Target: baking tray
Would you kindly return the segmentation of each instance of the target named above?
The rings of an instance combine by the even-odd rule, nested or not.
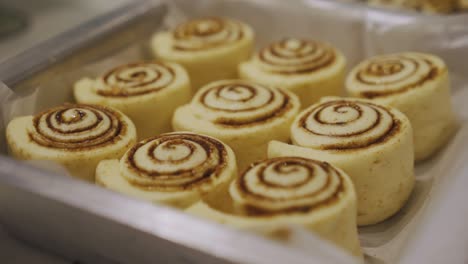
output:
[[[173,263],[351,263],[355,261],[343,252],[313,236],[302,237],[303,230],[297,229],[286,246],[243,232],[194,218],[179,211],[138,201],[84,182],[53,173],[48,165],[46,170],[7,157],[4,137],[1,133],[0,148],[0,219],[12,234],[74,260],[82,260],[88,263],[153,263],[157,261]],[[7,97],[14,96],[16,105],[2,108],[0,127],[5,125],[13,116],[29,114],[71,99],[71,84],[80,77],[98,72],[113,64],[147,57],[145,45],[153,32],[167,26],[172,26],[188,17],[213,14],[234,17],[247,22],[256,29],[258,46],[285,36],[311,36],[331,42],[346,53],[350,67],[367,56],[392,47],[391,42],[375,43],[373,39],[385,38],[387,32],[368,26],[383,20],[376,13],[388,19],[381,27],[395,29],[406,23],[420,23],[421,16],[373,10],[358,4],[339,4],[333,1],[315,0],[294,1],[266,0],[203,0],[197,1],[177,0],[164,4],[158,1],[138,1],[93,20],[42,44],[0,65],[0,78],[4,83],[0,88],[0,100],[10,102]],[[360,237],[369,263],[438,263],[450,259],[450,263],[465,263],[468,259],[464,252],[468,245],[468,233],[464,227],[464,217],[468,216],[468,203],[464,202],[468,196],[461,187],[468,184],[468,169],[463,160],[468,156],[468,131],[466,124],[468,110],[464,102],[468,101],[465,77],[454,70],[451,78],[461,79],[454,84],[454,102],[461,121],[460,130],[447,147],[431,160],[417,166],[417,185],[408,205],[394,217],[381,224],[360,229]],[[455,45],[446,45],[442,52],[434,51],[448,61],[449,67],[461,70],[466,53],[461,52],[466,47],[456,41]],[[438,48],[439,37],[424,45]],[[419,45],[410,50],[430,51]],[[444,55],[459,53],[458,59]],[[453,24],[443,24],[451,28]]]

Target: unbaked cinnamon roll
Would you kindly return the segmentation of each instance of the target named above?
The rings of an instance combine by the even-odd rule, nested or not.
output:
[[[298,225],[310,230],[342,247],[357,256],[361,255],[357,233],[356,222],[356,197],[353,185],[345,172],[325,162],[296,157],[282,157],[262,161],[251,165],[246,171],[231,183],[229,193],[233,206],[231,211],[221,208],[207,201],[200,202],[187,210],[189,213],[239,228],[254,230],[258,228],[262,234],[272,237],[280,230],[286,230],[291,225]]]
[[[395,109],[361,100],[360,99],[332,99],[313,105],[298,115],[291,128],[292,145],[275,141],[270,142],[268,150],[268,157],[295,156],[311,158],[326,161],[344,170],[352,179],[356,189],[358,200],[358,225],[365,225],[374,224],[384,220],[396,213],[404,204],[411,193],[414,183],[414,163],[411,125],[405,115]]]
[[[136,133],[135,128],[131,120],[119,111],[103,106],[79,104],[66,104],[43,111],[35,116],[24,116],[13,119],[8,125],[5,133],[11,154],[18,159],[29,160],[45,160],[57,162],[67,168],[71,175],[90,181],[94,180],[94,172],[99,161],[109,158],[120,158],[124,153],[136,140]]]
[[[342,94],[342,89],[344,81],[346,61],[341,52],[328,44],[317,41],[289,38],[271,44],[258,52],[250,61],[240,64],[239,69],[239,74],[241,78],[255,81],[265,85],[278,86],[293,92],[300,98],[301,104],[304,108],[317,101],[323,96],[332,95],[338,96]]]
[[[216,17],[206,17],[188,21],[177,26],[173,31],[156,33],[151,42],[152,51],[156,57],[164,61],[177,62],[184,66],[187,70],[190,76],[193,88],[196,90],[208,83],[216,80],[237,78],[237,67],[239,63],[248,59],[253,49],[254,41],[254,33],[250,26],[246,24],[232,19]]]
[[[96,170],[96,182],[104,187],[135,197],[180,208],[185,208],[202,198],[213,203],[223,203],[223,197],[218,192],[225,192],[228,185],[237,172],[235,158],[231,149],[223,143],[211,137],[189,133],[168,133],[141,141],[128,150],[121,159],[105,160],[100,162]]]
[[[456,127],[456,120],[452,108],[450,94],[450,85],[447,67],[441,59],[433,55],[417,53],[400,53],[375,57],[365,61],[354,68],[349,75],[346,82],[347,91],[351,96],[369,99],[375,102],[388,105],[397,108],[407,116],[411,122],[414,132],[415,154],[416,161],[423,160],[433,154],[445,144],[453,133]]]
[[[239,168],[243,169],[252,162],[266,157],[266,151],[268,142],[273,139],[286,141],[289,137],[289,128],[300,107],[299,99],[290,92],[261,85],[254,82],[241,80],[225,80],[211,83],[198,91],[190,103],[177,109],[173,118],[173,128],[178,131],[189,131],[209,135],[219,139],[230,146],[236,154]]]
[[[85,103],[105,105],[118,109],[130,117],[135,124],[139,138],[144,138],[171,131],[171,118],[174,111],[177,107],[190,101],[191,92],[189,78],[186,72],[180,65],[172,63],[144,62],[139,62],[117,66],[97,79],[84,78],[78,81],[74,87],[74,93],[76,101],[80,103]]]

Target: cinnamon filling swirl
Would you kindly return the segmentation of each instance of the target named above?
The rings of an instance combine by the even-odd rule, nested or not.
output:
[[[309,73],[318,71],[331,65],[335,60],[336,55],[334,49],[326,44],[314,41],[288,38],[264,48],[258,53],[258,58],[262,65],[267,71],[280,74],[294,74]]]
[[[49,109],[37,115],[33,118],[33,126],[32,130],[28,132],[31,140],[36,143],[46,147],[66,150],[71,151],[81,151],[101,147],[114,142],[120,139],[128,132],[120,114],[106,107],[94,105],[74,104],[65,104],[65,105]]]
[[[348,150],[364,148],[387,141],[400,129],[400,121],[396,119],[388,109],[371,103],[342,100],[337,100],[324,103],[317,106],[308,111],[300,117],[297,124],[300,132],[300,134],[293,135],[293,140],[300,145],[318,149],[329,150]]]
[[[129,150],[123,158],[123,163],[121,162],[122,175],[133,185],[147,190],[168,191],[177,191],[190,190],[205,184],[209,184],[216,179],[227,166],[227,151],[222,143],[210,137],[188,133],[175,133],[173,134],[165,134],[142,141]]]
[[[364,63],[357,68],[350,78],[359,85],[358,93],[365,98],[373,98],[386,96],[405,92],[411,89],[419,87],[432,80],[443,73],[444,69],[437,66],[432,58],[419,54],[417,55],[399,54],[389,55],[374,58]]]
[[[240,40],[244,37],[243,27],[241,23],[236,21],[215,17],[209,18],[203,18],[192,20],[177,26],[173,33],[174,40],[173,49],[181,51],[197,51],[204,50],[234,43]]]
[[[319,208],[330,206],[340,200],[340,194],[346,191],[341,173],[326,162],[319,161],[295,157],[282,157],[262,161],[255,164],[242,174],[231,187],[231,195],[236,202],[242,205],[247,215],[252,216],[269,216],[299,213],[308,213]]]
[[[212,114],[212,122],[218,125],[230,127],[236,127],[249,126],[269,122],[277,117],[282,115],[292,107],[289,95],[283,91],[269,88],[264,86],[247,82],[237,81],[230,81],[220,85],[213,86],[203,91],[195,102],[198,106],[211,112]]]
[[[170,66],[160,63],[152,62],[154,63],[137,63],[129,64],[117,67],[111,70],[101,78],[102,85],[97,88],[97,93],[103,96],[116,97],[123,97],[141,95],[156,92],[169,86],[175,80],[175,72]]]

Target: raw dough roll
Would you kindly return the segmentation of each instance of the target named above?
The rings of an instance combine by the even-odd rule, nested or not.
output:
[[[102,76],[96,79],[84,78],[77,82],[74,87],[74,93],[76,101],[80,103],[87,103],[111,106],[121,111],[130,117],[136,126],[139,138],[145,138],[167,132],[171,131],[171,120],[173,112],[177,107],[190,101],[191,92],[189,79],[185,70],[180,66],[173,63],[140,62],[131,64],[121,65],[112,69]]]
[[[155,56],[164,61],[178,62],[185,67],[189,73],[194,91],[210,82],[223,79],[237,78],[237,68],[239,63],[248,59],[252,52],[254,43],[254,32],[249,26],[241,22],[225,18],[199,18],[184,23],[177,26],[173,31],[157,33],[153,38],[151,44],[152,50]]]
[[[276,86],[286,89],[295,93],[299,97],[302,107],[304,108],[318,101],[322,96],[333,95],[338,96],[343,93],[343,89],[345,73],[346,61],[342,53],[331,46],[327,44],[315,41],[288,38],[272,44],[260,50],[250,61],[242,63],[239,67],[239,74],[241,78],[255,81],[265,85]]]
[[[356,197],[352,182],[343,171],[324,162],[296,157],[283,157],[261,161],[254,164],[231,184],[229,191],[233,210],[230,211],[206,201],[199,203],[188,209],[189,213],[223,223],[238,228],[246,228],[274,238],[276,233],[286,230],[291,225],[299,225],[342,247],[357,256],[361,256],[356,224]]]
[[[434,153],[446,143],[454,132],[456,127],[456,122],[451,103],[450,92],[450,85],[447,67],[441,59],[432,55],[417,53],[401,53],[376,57],[363,62],[353,69],[347,78],[346,85],[348,93],[352,96],[370,99],[375,102],[388,105],[397,108],[407,116],[411,122],[414,133],[415,157],[417,161],[425,159]]]
[[[173,123],[174,129],[178,131],[189,131],[209,135],[219,139],[230,146],[236,154],[239,169],[242,170],[252,162],[266,157],[267,144],[271,140],[287,140],[289,136],[289,128],[294,118],[299,111],[300,105],[298,98],[290,92],[261,85],[250,81],[236,80],[226,80],[212,83],[200,89],[193,98],[191,103],[177,109],[174,114]]]
[[[103,106],[79,104],[64,104],[64,105],[49,109],[34,116],[24,116],[13,119],[8,125],[5,133],[11,154],[16,158],[26,160],[46,160],[58,162],[67,168],[71,175],[93,182],[96,166],[100,160],[112,158],[120,158],[130,146],[136,142],[136,130],[131,120],[119,111]]]
[[[360,100],[350,99],[336,99],[316,104],[305,110],[296,118],[291,128],[292,145],[274,141],[269,144],[268,157],[289,156],[297,156],[327,161],[345,171],[353,180],[358,198],[358,225],[365,225],[374,224],[386,219],[394,214],[404,205],[412,190],[414,183],[414,166],[412,132],[410,123],[404,115],[396,110]]]
[[[168,133],[141,141],[125,153],[121,159],[107,160],[100,162],[96,170],[96,182],[105,187],[131,196],[157,203],[162,203],[180,208],[184,208],[203,198],[214,203],[223,203],[223,197],[219,196],[219,192],[225,192],[228,185],[237,172],[234,153],[228,146],[213,138],[191,133]]]

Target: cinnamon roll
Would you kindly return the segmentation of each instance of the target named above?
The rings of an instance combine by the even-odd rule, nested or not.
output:
[[[266,157],[267,144],[271,140],[287,140],[289,136],[289,128],[300,107],[299,99],[290,92],[261,85],[250,81],[236,80],[225,80],[212,83],[200,89],[190,103],[179,108],[175,111],[173,119],[173,128],[177,131],[190,131],[212,136],[221,140],[232,148],[236,154],[239,169],[243,169],[252,162]]]
[[[278,42],[273,43],[257,52],[251,60],[240,64],[239,69],[240,78],[256,81],[265,85],[278,86],[293,92],[300,98],[301,104],[304,108],[317,101],[323,96],[332,95],[338,96],[342,94],[342,89],[344,81],[346,61],[342,53],[330,45],[316,41],[291,38],[287,38]]]
[[[188,21],[179,25],[172,32],[161,32],[154,35],[151,42],[151,47],[153,52],[156,57],[164,61],[177,62],[184,66],[187,70],[190,76],[193,88],[196,90],[208,83],[217,80],[235,78],[237,77],[237,67],[239,63],[248,59],[253,49],[254,41],[254,33],[250,26],[246,24],[232,19],[216,17],[206,17]]]
[[[131,120],[120,112],[111,108],[102,106],[81,104],[66,104],[43,111],[35,116],[24,116],[13,119],[8,125],[6,131],[6,137],[10,152],[15,158],[26,160],[43,160],[54,161],[66,167],[71,175],[90,181],[94,180],[94,172],[99,161],[110,158],[120,158],[125,152],[136,140],[136,130]]]
[[[84,78],[78,81],[74,87],[74,95],[77,102],[111,106],[121,111],[130,117],[136,126],[139,138],[144,138],[166,132],[171,131],[171,118],[175,108],[190,101],[191,91],[190,84],[188,76],[186,72],[180,65],[172,63],[144,62],[137,62],[118,66],[112,69],[97,79]]]
[[[233,205],[231,211],[221,208],[207,201],[200,202],[187,210],[189,213],[223,223],[234,227],[259,231],[263,234],[274,238],[277,231],[286,230],[291,225],[299,225],[333,242],[357,256],[361,255],[356,225],[356,197],[352,182],[343,171],[325,162],[296,157],[283,157],[260,161],[254,164],[230,184],[229,196]]]
[[[292,145],[274,141],[270,142],[268,150],[268,157],[291,156],[306,157],[326,161],[344,170],[353,180],[358,199],[358,225],[365,225],[374,224],[384,220],[396,213],[404,204],[411,193],[414,183],[414,164],[412,133],[411,125],[405,115],[395,109],[357,99],[345,99],[338,98],[329,100],[313,105],[298,115],[291,128]]]
[[[207,136],[190,133],[168,133],[141,141],[128,150],[120,160],[114,159],[101,161],[96,170],[96,182],[100,185],[119,192],[156,203],[161,203],[181,208],[185,208],[202,198],[216,204],[223,203],[223,196],[219,192],[227,192],[228,185],[237,172],[234,153],[228,146],[218,140]]]
[[[361,63],[350,72],[346,82],[347,91],[351,96],[369,99],[375,102],[388,105],[397,108],[407,116],[411,122],[414,132],[415,156],[417,161],[425,159],[434,153],[446,143],[456,128],[456,119],[452,108],[450,94],[450,85],[447,67],[441,59],[433,55],[418,53],[400,53],[375,57]]]

